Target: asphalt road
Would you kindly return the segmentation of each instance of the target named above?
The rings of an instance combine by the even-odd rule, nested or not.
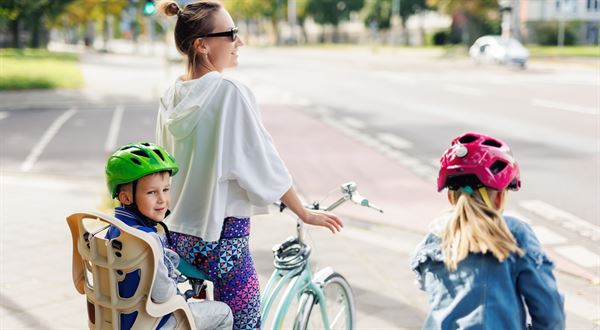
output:
[[[403,268],[411,246],[426,228],[426,223],[445,203],[433,186],[437,159],[452,137],[465,131],[481,131],[500,137],[511,145],[521,165],[524,184],[523,190],[511,196],[511,210],[531,222],[544,244],[567,272],[578,276],[560,275],[560,280],[569,296],[570,324],[585,327],[599,321],[599,287],[581,279],[596,280],[600,273],[598,243],[600,171],[599,67],[532,63],[526,71],[502,67],[476,67],[462,59],[447,59],[433,53],[372,52],[368,50],[331,51],[282,49],[247,49],[241,53],[241,67],[228,73],[248,84],[257,94],[265,122],[294,176],[299,189],[309,199],[319,198],[344,180],[350,179],[358,181],[362,192],[387,211],[384,216],[354,209],[340,211],[352,228],[345,239],[347,249],[353,240],[362,247],[353,249],[352,257],[366,256],[384,247],[381,264],[390,263],[390,252],[401,253],[404,258],[399,267]],[[178,64],[165,65],[158,57],[86,54],[82,66],[89,83],[82,91],[5,93],[0,108],[0,168],[4,177],[37,175],[102,182],[104,158],[118,146],[132,141],[153,140],[158,96],[181,70]],[[392,310],[377,317],[390,327],[411,327],[420,322],[425,305],[423,298],[412,299],[416,292],[409,282],[394,285],[398,305],[414,318],[404,323],[394,321]],[[367,283],[359,276],[378,277],[382,285],[393,283],[393,270],[381,266],[374,259],[370,265],[381,272],[356,273],[365,300],[376,300],[382,297],[373,294],[384,289]],[[399,250],[388,236],[395,227],[408,246]],[[270,266],[267,249],[259,264],[264,278]],[[357,265],[340,263],[345,272],[355,274]],[[368,309],[378,307],[368,302],[362,309],[363,317],[369,317]],[[388,293],[382,301],[395,301]],[[356,230],[369,229],[369,235]],[[272,240],[258,236],[257,241]],[[340,260],[339,255],[326,260]],[[415,311],[405,306],[416,305]]]

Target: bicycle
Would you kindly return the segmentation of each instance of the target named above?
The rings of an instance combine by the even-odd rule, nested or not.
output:
[[[316,329],[342,329],[349,330],[355,328],[355,306],[351,286],[345,278],[330,267],[325,268],[313,275],[309,261],[311,250],[310,246],[304,241],[304,223],[297,218],[297,236],[291,236],[281,243],[273,247],[275,269],[272,274],[261,297],[261,317],[264,329],[273,304],[279,299],[279,303],[272,324],[272,329],[281,329],[289,308],[293,300],[297,299],[299,307],[295,316],[293,328],[297,330]],[[322,207],[318,201],[310,205],[304,205],[309,209],[314,210],[331,211],[347,201],[351,201],[361,206],[368,207],[383,213],[383,211],[373,205],[357,192],[357,184],[353,182],[348,182],[341,185],[340,189],[343,196],[327,207]],[[204,298],[207,278],[204,274],[182,259],[178,267],[183,276],[182,281],[188,280],[192,288],[184,293],[186,300],[192,297],[199,297]],[[287,207],[282,203],[276,203],[281,213]],[[319,306],[320,313],[314,313],[315,306]],[[287,284],[287,288],[281,298],[280,293]]]
[[[275,270],[272,274],[261,297],[261,311],[262,321],[266,324],[271,308],[285,286],[287,287],[274,314],[273,329],[281,329],[284,319],[293,300],[297,298],[298,308],[294,321],[294,329],[300,330],[311,329],[355,329],[355,308],[352,290],[350,285],[342,275],[334,271],[331,267],[326,267],[313,275],[309,261],[311,250],[310,246],[304,241],[304,223],[297,218],[297,237],[292,236],[273,248]],[[305,207],[312,210],[331,211],[347,201],[351,201],[359,205],[371,208],[383,213],[382,210],[369,203],[368,199],[361,196],[357,190],[357,184],[353,182],[347,182],[340,186],[342,195],[338,200],[326,207],[322,207],[318,201]],[[278,202],[280,213],[286,208],[284,204]],[[314,311],[317,305],[319,313]]]

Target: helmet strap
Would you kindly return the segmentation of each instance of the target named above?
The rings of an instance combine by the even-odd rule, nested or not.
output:
[[[492,204],[490,199],[486,188],[484,187],[480,187],[478,190],[480,194],[486,205],[490,208],[495,209]]]
[[[455,191],[453,190],[449,190],[449,199],[451,204],[454,205],[455,205]]]

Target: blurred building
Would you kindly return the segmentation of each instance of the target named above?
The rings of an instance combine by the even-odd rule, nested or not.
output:
[[[558,30],[560,24],[564,24],[569,31],[575,34],[576,43],[583,44],[599,44],[600,16],[600,0],[512,0],[512,6],[514,15],[513,20],[515,27],[513,31],[518,37],[528,42],[538,42],[541,27],[546,26],[550,29],[555,23]]]

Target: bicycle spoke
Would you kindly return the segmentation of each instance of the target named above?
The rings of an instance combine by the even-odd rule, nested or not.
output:
[[[337,323],[341,316],[343,315],[346,308],[344,305],[341,310],[335,316],[334,320],[331,322],[330,327],[333,328]]]

